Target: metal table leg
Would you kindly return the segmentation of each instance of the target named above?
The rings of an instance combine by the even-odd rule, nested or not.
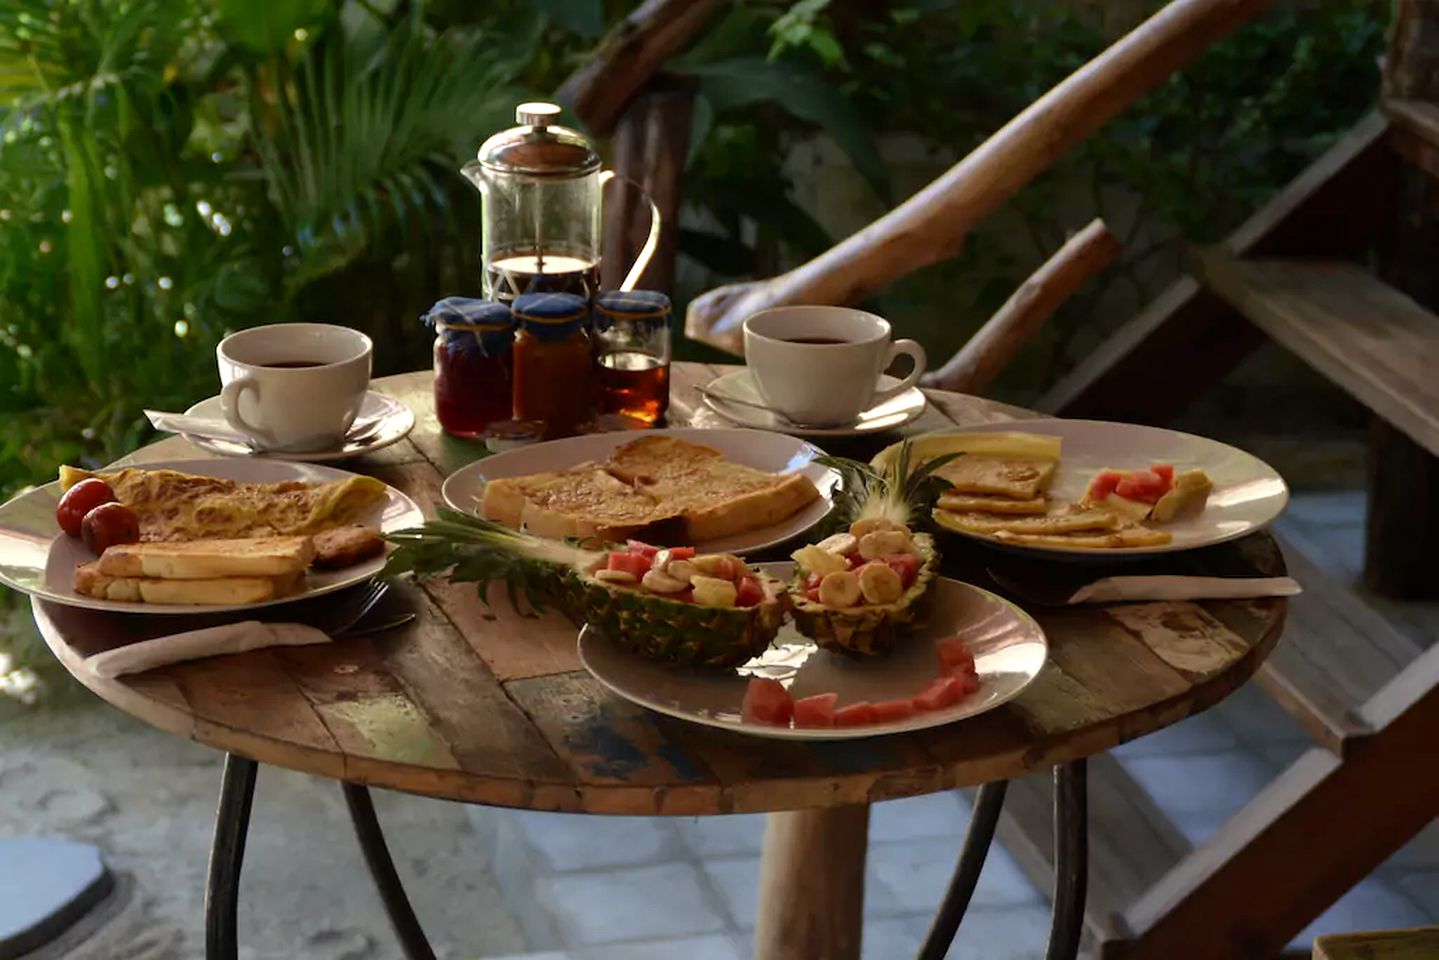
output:
[[[1054,911],[1045,960],[1074,960],[1079,950],[1084,918],[1088,867],[1087,832],[1087,763],[1083,759],[1058,766],[1055,771],[1055,876]]]
[[[347,804],[365,860],[374,880],[384,906],[407,960],[435,960],[435,956],[406,895],[387,848],[368,789],[362,785],[345,782],[342,786]]]
[[[237,910],[240,875],[257,771],[257,762],[232,754],[227,754],[222,774],[221,789],[211,853],[205,899],[206,960],[237,960]]]
[[[949,950],[976,886],[991,844],[1007,787],[1007,781],[998,781],[979,788],[961,853],[947,891],[925,941],[917,955],[917,960],[943,960]]]

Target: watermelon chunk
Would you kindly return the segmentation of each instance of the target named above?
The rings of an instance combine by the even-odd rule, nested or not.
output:
[[[668,548],[671,559],[680,560],[685,560],[692,559],[697,553],[696,548],[689,546]]]
[[[838,694],[829,692],[814,695],[794,701],[793,710],[794,723],[796,727],[834,727],[834,715]]]
[[[912,700],[906,699],[900,699],[877,702],[873,705],[876,722],[881,723],[900,721],[912,717],[916,711]]]
[[[607,569],[631,574],[638,579],[651,569],[651,558],[640,553],[622,552],[616,551],[609,554]]]
[[[977,671],[973,655],[960,636],[953,636],[936,641],[935,647],[939,665],[939,674],[944,677],[959,677],[976,675]]]
[[[748,607],[756,605],[763,600],[764,593],[757,579],[752,576],[745,576],[738,586],[735,604],[739,607]]]
[[[952,678],[960,681],[963,686],[963,691],[965,695],[978,691],[981,685],[981,681],[977,674],[966,674]]]
[[[773,679],[756,677],[749,680],[742,703],[742,719],[746,721],[776,725],[787,726],[794,712],[794,702],[790,694],[780,682]]]
[[[658,553],[659,548],[633,539],[626,541],[627,552],[638,554],[652,560],[654,556]]]
[[[1123,498],[1145,503],[1155,503],[1168,489],[1170,485],[1159,475],[1149,470],[1135,470],[1117,484],[1114,493]]]
[[[1150,471],[1159,476],[1172,488],[1175,475],[1175,467],[1171,464],[1156,463],[1150,466]]]
[[[965,694],[965,685],[963,679],[954,677],[939,677],[912,699],[916,710],[927,711],[939,710],[957,703]]]
[[[876,722],[875,706],[867,701],[860,701],[835,710],[833,716],[833,727],[852,727],[872,724]]]
[[[891,555],[883,555],[879,559],[891,567],[900,577],[902,585],[907,590],[917,579],[922,560],[916,554],[893,554]]]

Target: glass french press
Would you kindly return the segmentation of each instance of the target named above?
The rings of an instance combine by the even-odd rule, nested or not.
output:
[[[516,108],[516,127],[495,134],[482,144],[475,160],[465,164],[461,171],[482,194],[482,260],[485,297],[508,303],[521,294],[559,292],[575,294],[588,299],[599,291],[602,232],[602,187],[617,174],[604,169],[593,143],[581,132],[555,124],[561,108],[553,103],[529,102]],[[648,195],[652,223],[646,240],[619,289],[630,290],[641,276],[658,243],[661,214]]]

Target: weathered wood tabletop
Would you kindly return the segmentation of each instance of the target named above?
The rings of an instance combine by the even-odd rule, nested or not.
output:
[[[1108,749],[1213,705],[1246,680],[1273,648],[1285,616],[1283,600],[1140,604],[1033,611],[1050,637],[1052,659],[1029,690],[1005,706],[962,723],[919,733],[842,743],[805,744],[748,738],[659,716],[610,695],[579,666],[575,627],[558,614],[522,620],[502,601],[487,609],[471,586],[433,581],[392,591],[394,603],[413,606],[420,618],[403,631],[320,646],[273,649],[178,665],[119,680],[102,680],[77,669],[79,659],[98,650],[95,613],[36,601],[34,614],[55,654],[84,684],[119,708],[175,733],[261,762],[440,798],[544,810],[621,814],[697,815],[853,805],[1007,778]],[[418,422],[410,439],[346,465],[397,486],[432,511],[444,476],[481,455],[480,445],[443,436],[435,420],[429,372],[379,379],[376,387],[407,402]],[[1028,416],[1024,411],[966,396],[931,392],[932,407],[909,431]],[[1262,534],[1207,552],[1213,565],[1268,575],[1283,567],[1273,540]],[[720,372],[703,364],[675,364],[672,419],[704,427],[723,423],[699,403],[693,387]],[[947,573],[982,580],[984,549],[950,543]],[[208,456],[177,437],[140,450],[136,461]],[[112,618],[136,634],[179,628],[167,618]]]

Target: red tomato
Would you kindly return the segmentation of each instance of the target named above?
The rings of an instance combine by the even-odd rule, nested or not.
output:
[[[830,692],[810,696],[794,701],[793,718],[796,727],[833,727],[835,708],[839,696],[835,693]]]
[[[628,552],[641,555],[652,560],[654,556],[658,553],[659,548],[636,540],[631,539],[626,542]]]
[[[964,683],[961,679],[952,677],[939,677],[912,699],[917,710],[926,711],[939,710],[957,703],[965,694]]]
[[[676,547],[668,548],[670,553],[671,559],[692,559],[696,554],[696,549],[690,545],[683,547]]]
[[[615,551],[609,554],[607,569],[631,574],[637,578],[642,578],[651,568],[651,559],[641,554]]]
[[[860,701],[835,710],[833,716],[833,726],[838,727],[849,727],[867,725],[875,723],[877,719],[874,705],[866,701]]]
[[[56,519],[58,524],[65,533],[72,537],[81,537],[83,518],[93,509],[102,504],[115,501],[116,497],[110,486],[103,480],[96,477],[92,477],[80,481],[66,491],[59,501],[56,511]]]
[[[774,679],[754,677],[750,679],[742,703],[742,718],[747,722],[756,722],[777,725],[787,725],[793,715],[795,704],[790,694],[780,682]]]
[[[1150,471],[1162,478],[1168,486],[1172,487],[1174,481],[1175,469],[1172,464],[1157,463],[1150,466]]]
[[[873,705],[876,722],[881,723],[892,722],[907,719],[916,713],[912,700],[904,700],[893,700],[878,702]]]
[[[902,585],[906,590],[913,585],[917,578],[921,564],[920,558],[913,554],[893,554],[881,556],[880,560],[892,568],[900,577]]]
[[[935,644],[940,676],[953,677],[962,677],[975,674],[976,670],[974,657],[961,638],[957,636],[940,639]]]
[[[1107,497],[1115,492],[1118,485],[1125,477],[1120,471],[1107,470],[1100,472],[1093,477],[1086,492],[1086,499],[1096,503],[1101,502]]]
[[[134,512],[118,502],[108,502],[95,507],[84,516],[81,528],[82,538],[87,548],[99,556],[111,545],[139,542],[139,522]]]
[[[756,578],[751,576],[745,576],[739,583],[735,602],[737,607],[748,607],[756,605],[764,599],[764,592]]]

